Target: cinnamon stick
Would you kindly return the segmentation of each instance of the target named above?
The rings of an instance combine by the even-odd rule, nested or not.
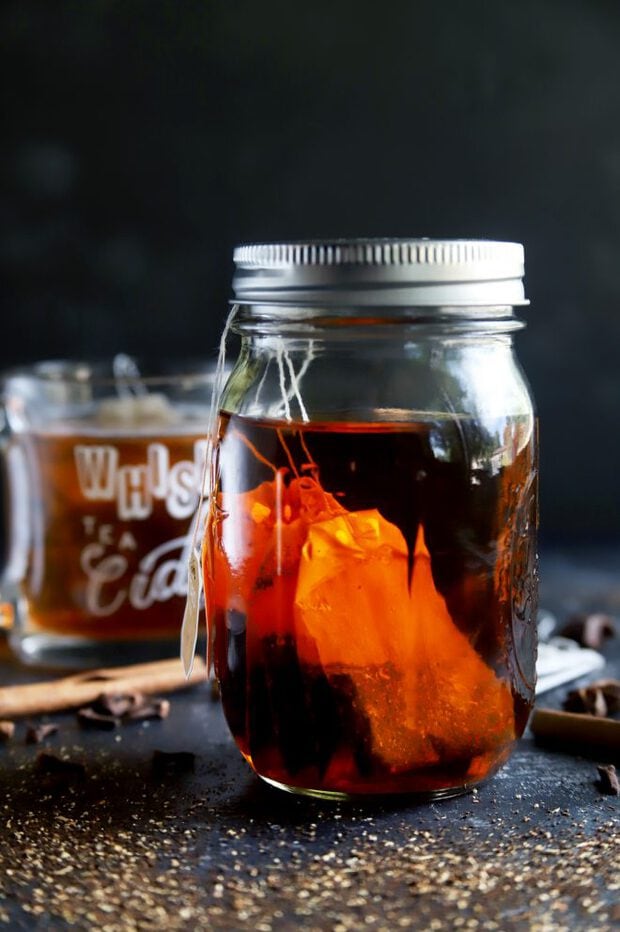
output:
[[[577,753],[581,751],[602,753],[617,757],[620,753],[620,721],[607,718],[598,718],[591,715],[559,711],[543,708],[535,708],[530,721],[531,731],[541,743],[558,745]]]
[[[80,707],[91,703],[102,694],[139,692],[145,694],[160,694],[192,686],[206,679],[206,667],[203,661],[197,657],[190,677],[186,678],[181,661],[177,658],[147,663],[85,671],[80,673],[52,681],[5,687],[0,688],[0,718],[15,718],[43,714]]]

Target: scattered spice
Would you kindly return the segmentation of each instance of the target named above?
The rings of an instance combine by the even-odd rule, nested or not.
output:
[[[179,794],[176,801],[166,784],[136,787],[128,793],[123,774],[117,774],[99,805],[73,809],[69,798],[43,825],[37,804],[16,809],[15,795],[24,772],[10,786],[0,857],[0,914],[6,909],[0,928],[70,927],[115,930],[158,928],[178,932],[201,928],[219,932],[242,929],[266,932],[299,928],[356,932],[360,930],[495,932],[520,928],[561,932],[576,929],[609,932],[620,915],[613,912],[618,899],[617,824],[609,808],[616,800],[591,809],[583,821],[555,814],[537,825],[533,819],[524,826],[506,812],[468,814],[458,803],[410,810],[376,811],[316,802],[292,807],[264,802],[260,818],[253,819],[249,810],[225,805],[216,811],[209,792],[196,799]],[[540,784],[542,810],[556,800],[556,785],[546,780]],[[592,788],[580,783],[580,802],[591,798]],[[234,783],[226,792],[237,799],[238,785]]]
[[[616,796],[599,796],[600,805],[593,805],[595,764],[559,764],[549,780],[549,761],[539,771],[526,743],[513,759],[507,779],[497,779],[480,790],[481,805],[471,805],[471,797],[431,806],[323,803],[272,793],[251,778],[231,742],[222,743],[213,706],[193,737],[203,742],[207,756],[200,782],[190,775],[147,780],[132,777],[135,754],[118,759],[113,739],[86,761],[86,780],[46,794],[47,782],[20,765],[32,751],[19,746],[0,756],[0,928],[52,925],[115,931],[152,927],[177,932],[201,928],[222,932],[237,928],[265,932],[291,928],[412,932],[417,929],[494,932],[520,927],[535,930],[591,929],[603,932],[614,927],[614,905],[618,899]],[[177,747],[193,748],[179,733]],[[590,726],[601,721],[581,716]]]
[[[7,720],[0,720],[0,743],[6,742],[12,738],[14,734],[15,728],[14,722]]]
[[[162,776],[174,776],[194,771],[195,763],[195,753],[183,751],[175,752],[169,752],[158,750],[154,750],[152,760],[152,768],[155,775]]]
[[[615,765],[598,765],[597,769],[599,776],[598,787],[604,794],[620,796],[620,784],[616,770]]]
[[[41,752],[37,755],[36,762],[36,770],[41,776],[46,777],[55,785],[68,785],[85,777],[86,771],[82,763],[61,758],[53,754],[45,752]]]
[[[80,709],[77,714],[79,722],[84,726],[108,730],[112,730],[122,723],[151,719],[164,719],[168,717],[170,709],[170,702],[166,699],[148,696],[137,692],[122,694],[102,694],[96,698],[90,706]]]
[[[53,735],[59,730],[59,726],[54,723],[40,723],[42,724],[28,726],[25,739],[26,744],[40,744],[47,738]]]
[[[598,717],[607,717],[620,710],[620,681],[608,679],[593,682],[586,687],[569,691],[564,702],[564,708],[569,711],[588,714]]]
[[[577,641],[581,646],[593,649],[600,649],[606,639],[615,636],[615,621],[611,616],[599,613],[591,614],[578,614],[570,617],[562,629],[558,632],[560,636]]]

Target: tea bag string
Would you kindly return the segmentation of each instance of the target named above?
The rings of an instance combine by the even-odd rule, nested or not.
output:
[[[279,384],[282,397],[282,401],[284,408],[284,414],[287,421],[291,421],[291,413],[288,393],[286,387],[285,371],[283,361],[285,351],[282,339],[278,339],[276,343],[276,356],[279,378]]]
[[[257,388],[254,400],[254,404],[258,409],[258,406],[262,390],[266,381],[269,369],[271,362],[270,358],[265,365],[264,371]]]
[[[277,338],[275,345],[276,358],[278,369],[279,383],[285,419],[291,421],[290,399],[293,398],[297,401],[302,421],[306,422],[310,421],[301,393],[300,383],[314,357],[314,341],[309,341],[306,356],[298,372],[296,372],[292,361],[282,338]],[[286,369],[290,382],[290,390],[286,386]]]
[[[188,594],[181,628],[180,655],[186,676],[190,676],[192,671],[198,635],[200,606],[200,597],[203,586],[200,554],[196,546],[199,531],[202,525],[203,506],[206,498],[211,505],[214,482],[212,462],[218,416],[224,385],[227,340],[233,323],[239,310],[239,305],[234,304],[228,316],[220,340],[218,357],[214,379],[207,428],[207,438],[200,487],[199,497],[188,556]],[[209,621],[205,604],[205,613],[207,628],[207,671],[210,666],[210,642]]]
[[[215,436],[224,383],[227,339],[233,323],[239,310],[239,305],[234,304],[229,314],[221,337],[208,422],[208,431],[202,475],[199,501],[189,550],[188,567],[188,595],[181,630],[181,657],[187,677],[191,674],[198,634],[200,596],[204,582],[202,576],[200,554],[196,546],[199,532],[202,526],[203,505],[206,497],[211,508],[215,481],[213,457],[216,440]],[[278,369],[280,387],[286,420],[291,421],[290,395],[297,401],[302,420],[308,423],[309,417],[301,395],[300,382],[314,356],[314,347],[311,341],[304,361],[297,374],[283,340],[280,336],[275,342],[275,352]],[[205,604],[205,612],[207,628],[207,670],[210,665],[210,637],[208,611]],[[286,369],[290,382],[290,390],[286,385]],[[258,391],[263,386],[261,381]]]
[[[213,488],[213,474],[210,468],[215,444],[215,434],[221,398],[224,386],[227,341],[233,323],[239,309],[239,305],[234,304],[228,316],[220,340],[218,355],[207,425],[207,439],[200,486],[200,493],[192,537],[191,549],[195,550],[200,522],[200,518],[205,498],[205,486],[208,485],[207,498],[210,499]]]

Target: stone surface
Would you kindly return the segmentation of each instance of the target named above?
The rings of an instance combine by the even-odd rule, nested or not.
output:
[[[252,929],[261,932],[299,928],[314,930],[380,929],[611,930],[620,918],[618,859],[618,798],[603,795],[597,787],[596,761],[540,749],[526,736],[507,765],[476,794],[432,804],[414,805],[402,799],[362,804],[334,804],[293,797],[273,790],[256,779],[235,749],[209,684],[172,698],[170,716],[164,721],[129,724],[115,732],[83,732],[72,714],[53,716],[61,728],[36,749],[23,744],[27,724],[19,722],[14,738],[0,748],[0,921],[12,929],[74,928],[125,929]],[[587,604],[589,562],[584,555],[576,562],[568,555],[543,560],[544,600],[559,613],[577,590]],[[79,780],[44,780],[35,762],[40,751],[85,764],[85,776]],[[195,768],[152,768],[153,750],[195,753]],[[599,572],[596,607],[608,611],[614,574]],[[9,682],[31,677],[6,658],[0,660],[0,681]],[[606,647],[610,662],[604,674],[619,675],[620,657],[617,639]],[[544,704],[559,706],[565,689],[544,696]]]

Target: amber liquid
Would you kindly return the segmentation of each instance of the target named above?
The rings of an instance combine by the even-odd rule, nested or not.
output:
[[[404,424],[277,424],[224,415],[220,425],[217,496],[206,536],[205,574],[208,603],[215,627],[215,663],[228,723],[243,754],[261,776],[280,785],[323,794],[450,793],[480,781],[504,761],[524,728],[533,697],[534,661],[536,478],[534,426],[530,418],[506,420],[485,430],[465,418],[427,420]]]
[[[28,555],[22,591],[26,606],[23,631],[108,641],[177,637],[183,612],[187,587],[187,536],[198,501],[198,489],[204,454],[201,436],[181,433],[132,435],[104,432],[77,433],[67,429],[20,436],[27,468]]]

